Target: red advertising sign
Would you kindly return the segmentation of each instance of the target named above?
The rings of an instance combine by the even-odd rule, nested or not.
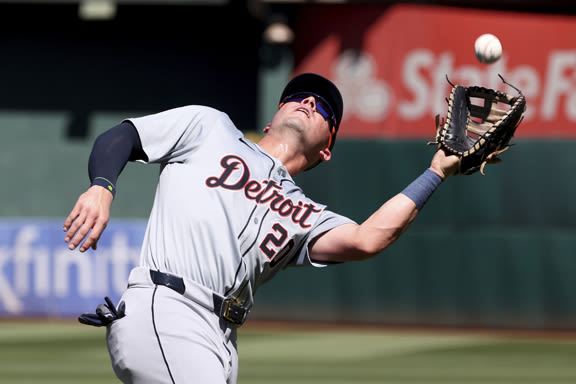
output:
[[[333,80],[341,88],[345,105],[344,117],[339,135],[343,137],[430,138],[435,134],[434,118],[436,114],[445,114],[447,97],[451,87],[446,78],[455,84],[484,86],[513,92],[497,75],[502,75],[506,81],[521,89],[527,100],[525,119],[517,131],[516,137],[532,138],[541,137],[576,137],[576,16],[567,16],[412,5],[337,5],[333,6],[317,5],[304,8],[296,26],[297,36],[295,46],[296,72],[317,72]],[[494,64],[481,64],[474,55],[474,43],[477,37],[485,33],[492,33],[501,40],[504,55]]]

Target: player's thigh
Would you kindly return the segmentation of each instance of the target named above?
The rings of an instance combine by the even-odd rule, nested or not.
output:
[[[128,383],[181,383],[232,384],[236,382],[238,360],[235,345],[225,339],[217,317],[211,312],[191,302],[168,288],[162,287],[152,288],[131,288],[123,296],[126,306],[126,317],[114,322],[109,329],[108,345],[115,372],[122,381]]]
[[[158,296],[153,305],[156,331],[167,363],[169,367],[175,383],[198,383],[215,384],[236,383],[237,359],[236,349],[232,342],[227,341],[223,331],[220,327],[220,320],[214,313],[195,303],[162,288],[164,295],[161,300]]]
[[[155,335],[154,322],[150,308],[154,291],[153,287],[145,288],[132,288],[127,290],[121,299],[126,305],[126,316],[116,321],[108,328],[107,337],[107,344],[114,370],[119,379],[125,383],[139,383],[144,382],[167,383],[172,382],[163,360],[162,352]]]

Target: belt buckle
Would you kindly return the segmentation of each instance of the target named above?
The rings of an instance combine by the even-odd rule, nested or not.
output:
[[[231,298],[226,298],[223,303],[221,317],[229,322],[233,324],[239,325],[243,324],[247,316],[247,310],[240,305],[237,301]]]

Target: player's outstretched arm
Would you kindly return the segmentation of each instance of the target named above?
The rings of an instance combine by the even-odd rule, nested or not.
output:
[[[316,240],[310,247],[310,254],[312,259],[317,262],[344,262],[364,260],[375,256],[393,243],[406,231],[417,215],[418,211],[414,202],[404,194],[397,194],[385,203],[362,224],[345,224],[334,228],[320,236]]]
[[[84,252],[90,248],[96,250],[98,241],[107,225],[110,215],[110,210],[113,199],[113,194],[105,188],[97,185],[91,187],[79,197],[74,207],[64,222],[63,229],[66,233],[64,239],[70,250],[75,250],[80,244],[80,251]]]
[[[449,156],[442,150],[438,150],[433,157],[430,168],[406,188],[403,192],[396,195],[387,201],[362,224],[347,224],[336,227],[320,236],[310,245],[310,252],[312,259],[318,262],[342,262],[363,260],[376,256],[396,241],[409,227],[414,220],[426,201],[434,191],[441,181],[452,175],[456,174],[459,167],[459,159],[454,156]]]

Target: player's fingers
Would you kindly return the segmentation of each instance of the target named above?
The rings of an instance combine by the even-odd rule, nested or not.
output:
[[[65,237],[69,249],[74,251],[79,245],[82,253],[91,247],[95,249],[99,239],[108,222],[110,212],[110,206],[114,196],[107,190],[98,186],[92,186],[84,193],[79,198],[74,208],[65,221],[63,227],[66,232]]]
[[[93,220],[87,217],[83,219],[79,218],[75,220],[72,226],[68,232],[65,239],[68,238],[69,242],[68,248],[73,251],[86,237],[90,231],[93,224]]]
[[[97,248],[97,244],[103,232],[106,227],[106,222],[98,220],[93,226],[89,234],[84,242],[80,248],[80,252],[84,252],[91,247],[95,251]]]
[[[71,220],[69,224],[65,225],[66,234],[65,235],[64,240],[66,243],[70,243],[71,241],[75,236],[77,232],[84,223],[85,221],[85,217],[78,214],[76,214]]]
[[[86,209],[85,198],[85,194],[82,194],[74,206],[72,210],[65,220],[63,225],[63,229],[66,233],[64,241],[68,243],[73,237],[76,232],[80,226],[84,223],[86,216],[90,214],[90,211]]]
[[[74,221],[78,218],[80,211],[80,210],[77,203],[65,220],[63,226],[63,231],[68,232],[70,229]]]

